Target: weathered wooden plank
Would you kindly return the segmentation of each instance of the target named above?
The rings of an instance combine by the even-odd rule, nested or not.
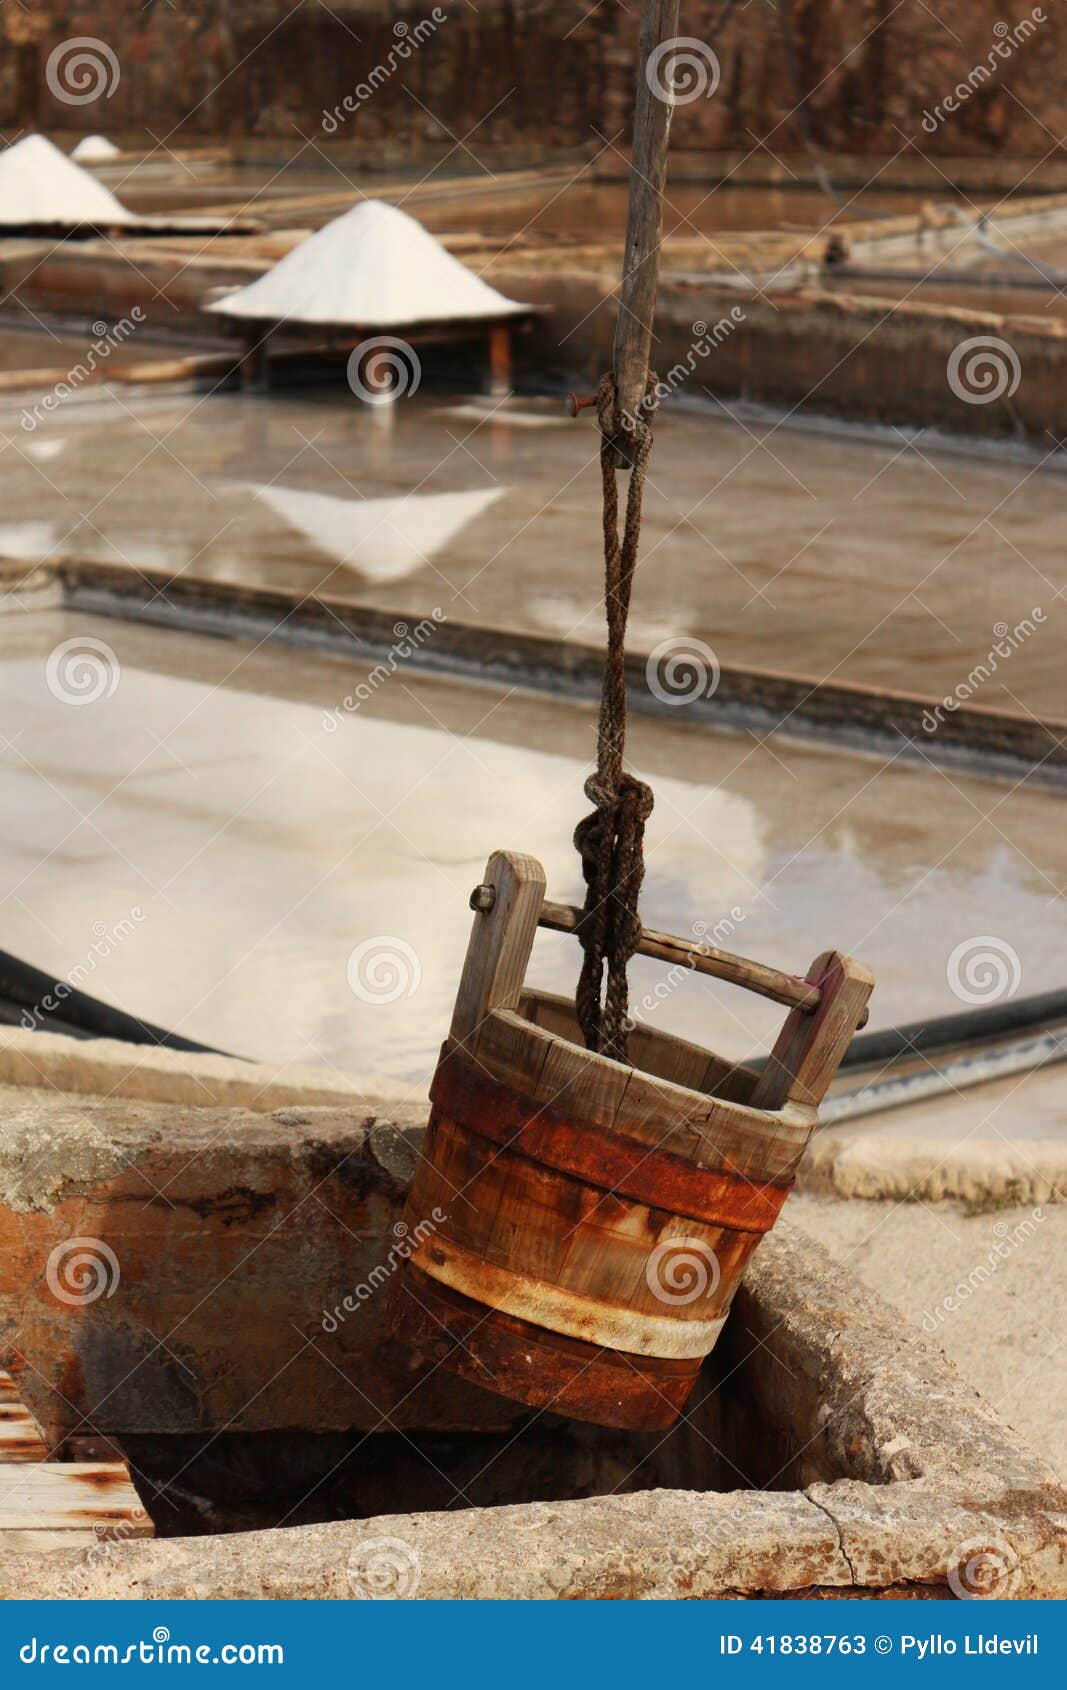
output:
[[[540,1086],[541,1074],[552,1043],[552,1035],[530,1036],[530,1024],[516,1012],[504,1010],[486,1016],[479,1027],[475,1055],[476,1063],[495,1078],[505,1080],[541,1100],[545,1097]],[[469,1042],[465,1048],[459,1047],[456,1053],[461,1057],[471,1055]]]
[[[0,1532],[28,1532],[64,1535],[70,1532],[91,1532],[98,1538],[109,1531],[119,1538],[153,1536],[153,1525],[139,1498],[124,1463],[78,1463],[46,1462],[17,1465],[5,1472],[0,1483]]]
[[[42,1433],[20,1398],[16,1382],[9,1373],[0,1370],[0,1535],[0,1553],[17,1553],[153,1536],[155,1530],[132,1482],[127,1464],[122,1461],[50,1462]]]
[[[808,973],[808,979],[819,986],[821,1004],[813,1016],[794,1010],[786,1021],[750,1098],[754,1107],[773,1111],[788,1102],[816,1109],[837,1072],[840,1062],[858,1026],[866,1017],[867,1003],[874,985],[873,975],[864,965],[834,950],[818,956]]]
[[[538,1096],[563,1112],[593,1124],[612,1127],[633,1075],[633,1070],[616,1061],[600,1056],[579,1045],[551,1035],[546,1057],[538,1077]]]
[[[815,1109],[791,1102],[774,1111],[731,1103],[724,1099],[712,1099],[699,1126],[698,1166],[718,1168],[758,1182],[792,1180],[811,1135],[818,1123]]]
[[[629,1057],[637,1070],[692,1091],[703,1091],[708,1065],[708,1052],[686,1040],[669,1033],[656,1031],[640,1024],[635,1024],[629,1040]]]
[[[543,867],[531,856],[499,850],[488,861],[483,886],[492,890],[489,908],[476,910],[451,1024],[451,1038],[470,1052],[476,1051],[482,1023],[491,1010],[511,1008],[518,1003],[535,934],[546,882]]]
[[[16,1384],[9,1373],[0,1369],[0,1466],[10,1463],[41,1462],[47,1460],[48,1452],[42,1433],[35,1420],[20,1400]]]
[[[630,1034],[629,1055],[635,1071],[629,1090],[639,1078],[653,1076],[738,1103],[748,1103],[758,1076],[757,1072],[738,1062],[731,1062],[677,1036],[663,1033],[637,1020]],[[528,987],[520,996],[519,1013],[535,1025],[574,1043],[581,1044],[582,1038],[575,1011],[574,1000]]]

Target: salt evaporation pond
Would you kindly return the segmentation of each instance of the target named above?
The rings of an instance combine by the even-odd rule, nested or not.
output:
[[[0,427],[19,447],[6,453],[0,555],[26,556],[26,525],[34,525],[37,557],[93,559],[347,598],[417,619],[437,607],[452,620],[519,628],[560,640],[600,641],[599,481],[594,425],[566,417],[560,400],[452,399],[426,390],[387,409],[362,407],[343,387],[308,395],[83,393],[26,433],[19,420],[33,396],[5,407]],[[674,409],[661,415],[647,491],[641,562],[630,620],[636,650],[677,634],[701,639],[727,661],[944,696],[987,659],[1001,632],[1031,619],[1032,634],[971,693],[978,703],[1060,717],[1064,714],[1059,598],[1067,583],[1062,531],[1064,483],[1053,458],[991,446],[956,452],[893,430],[874,440],[844,428],[799,428]]]
[[[581,883],[570,841],[594,744],[593,707],[400,672],[372,683],[357,710],[341,702],[369,675],[366,663],[344,663],[274,646],[251,647],[67,613],[14,611],[0,621],[0,699],[5,723],[2,947],[63,978],[76,969],[82,989],[191,1037],[270,1063],[309,1063],[422,1090],[447,1023],[472,917],[466,901],[492,847],[524,848],[545,861],[552,895],[574,900]],[[830,943],[864,957],[877,972],[873,1025],[960,1009],[951,959],[978,937],[996,937],[1023,993],[1060,986],[1067,926],[1058,796],[871,757],[835,753],[635,718],[631,760],[658,793],[649,833],[645,919],[679,934],[718,935],[726,947],[799,971]],[[781,1018],[776,1007],[700,977],[657,997],[666,969],[641,958],[633,968],[633,999],[642,1015],[736,1057],[761,1046]],[[573,939],[543,934],[536,948],[533,979],[558,991],[572,991],[579,957]],[[96,667],[92,702],[71,703],[70,659],[82,650]]]

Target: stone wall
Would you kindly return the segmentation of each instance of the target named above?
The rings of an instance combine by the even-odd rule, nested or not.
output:
[[[590,11],[583,0],[483,0],[475,10],[458,0],[442,0],[432,29],[430,0],[338,0],[328,8],[308,0],[185,0],[178,8],[153,0],[141,9],[121,0],[62,0],[0,12],[0,122],[72,131],[101,129],[141,141],[149,130],[175,144],[206,136],[323,141],[322,117],[375,75],[374,92],[340,126],[339,135],[378,154],[385,145],[412,158],[453,148],[460,137],[481,158],[503,149],[596,148],[598,135],[625,142],[632,97],[637,20],[635,11],[605,3]],[[1006,151],[1036,159],[1048,153],[1067,126],[1067,20],[1061,0],[1004,7],[1001,0],[902,0],[782,0],[777,9],[737,5],[735,0],[682,0],[681,29],[699,42],[712,43],[721,76],[714,94],[682,103],[675,114],[676,148],[798,151],[804,142],[794,112],[803,89],[812,139],[827,149],[892,156],[911,143],[936,156],[971,156]],[[79,105],[58,99],[44,76],[50,52],[73,35],[102,38],[116,54],[121,74],[110,95]],[[477,166],[461,146],[454,160]]]

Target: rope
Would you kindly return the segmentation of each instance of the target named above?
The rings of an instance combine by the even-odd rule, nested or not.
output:
[[[614,376],[602,376],[597,393],[597,412],[601,435],[600,459],[603,489],[603,526],[608,639],[598,724],[597,768],[583,788],[595,810],[578,824],[574,836],[586,884],[586,899],[577,934],[585,955],[576,994],[576,1012],[588,1048],[621,1061],[627,1061],[628,964],[642,937],[637,905],[644,874],[643,841],[645,823],[653,808],[652,790],[624,768],[626,721],[625,636],[640,533],[644,486],[652,439],[651,419],[657,402],[657,378],[650,374],[640,418],[619,417]],[[621,441],[631,465],[623,532],[620,542],[616,450]]]

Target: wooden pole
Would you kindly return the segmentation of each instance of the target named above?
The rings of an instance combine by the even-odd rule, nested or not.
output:
[[[509,320],[491,323],[488,334],[489,364],[489,390],[491,395],[499,397],[508,395],[512,392],[511,371],[511,324]]]
[[[638,415],[648,376],[658,280],[663,198],[673,100],[670,93],[669,68],[656,59],[649,74],[649,61],[659,48],[678,36],[679,0],[644,0],[641,28],[627,228],[622,283],[613,357],[619,412],[625,417]]]

